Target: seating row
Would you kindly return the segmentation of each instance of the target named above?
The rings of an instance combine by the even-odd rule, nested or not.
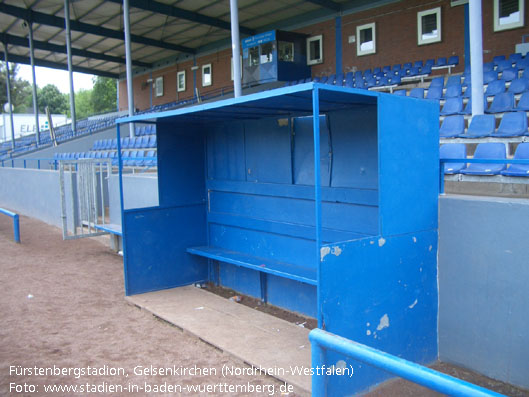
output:
[[[135,135],[138,136],[142,136],[147,135],[156,134],[156,126],[157,125],[151,124],[150,125],[138,126],[135,127]]]
[[[152,167],[157,165],[157,151],[153,150],[146,151],[142,150],[136,150],[130,151],[125,149],[122,153],[123,166],[130,167]],[[90,151],[88,152],[77,152],[55,153],[54,160],[66,160],[89,159],[112,159],[112,165],[117,166],[118,164],[117,151]]]
[[[506,92],[495,95],[489,106],[487,96],[483,97],[484,105],[484,112],[493,114],[498,113],[525,111],[529,111],[529,91],[521,95],[520,99],[516,101],[516,96],[512,93]],[[465,98],[461,97],[450,97],[452,98],[447,98],[440,112],[441,116],[453,115],[457,114],[470,115],[472,112],[472,102],[470,97],[464,106]]]
[[[529,164],[510,164],[510,166],[503,164],[481,163],[444,163],[444,174],[451,174],[478,175],[501,175],[508,176],[529,177]],[[502,160],[506,159],[506,149],[504,143],[498,143],[486,142],[477,145],[473,158],[476,159],[497,159]],[[461,143],[452,143],[450,144],[445,144],[440,147],[440,159],[467,159],[466,145]],[[529,142],[519,143],[513,158],[519,160],[529,160]]]
[[[156,148],[157,144],[157,140],[156,135],[143,135],[145,136],[131,138],[127,137],[125,138],[121,138],[121,149],[126,149]],[[108,139],[96,140],[93,145],[92,150],[117,150],[117,139]]]
[[[480,115],[473,116],[466,130],[465,129],[465,119],[463,115],[455,115],[446,117],[443,121],[439,131],[440,138],[472,138],[495,137],[516,137],[529,135],[528,128],[528,122],[526,112],[513,112],[504,114],[497,129],[495,116],[490,114]]]

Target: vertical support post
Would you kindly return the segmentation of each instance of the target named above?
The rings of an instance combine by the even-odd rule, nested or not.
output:
[[[196,65],[197,67],[196,61],[196,57],[197,56],[193,55],[193,69],[192,67],[193,75],[193,92],[195,96],[195,98],[198,102],[197,87],[197,83],[196,72],[197,70]]]
[[[149,79],[151,80],[150,87],[150,108],[154,107],[153,106],[153,91],[154,83],[152,77],[152,72],[149,72]]]
[[[35,69],[34,54],[33,33],[32,22],[28,21],[29,36],[30,54],[30,58],[32,74],[32,90],[33,108],[35,119],[35,128],[36,144],[38,148],[40,145],[40,139],[39,116],[38,108],[37,91],[36,78]]]
[[[124,27],[125,41],[126,65],[127,96],[128,102],[128,116],[131,117],[134,115],[134,99],[133,84],[132,61],[131,49],[130,30],[130,12],[129,0],[123,0]],[[134,137],[134,123],[129,123],[129,136],[130,138]]]
[[[325,356],[325,352],[321,345],[319,344],[317,340],[311,339],[311,367],[314,369],[318,367],[322,368],[321,367],[325,364],[324,360]],[[326,384],[325,386],[326,377],[323,373],[316,374],[316,373],[311,376],[312,388],[311,386],[312,396],[316,397],[325,396],[326,394]]]
[[[313,126],[314,148],[314,169],[315,191],[315,227],[317,271],[317,312],[318,328],[322,328],[323,324],[321,310],[320,292],[321,260],[320,252],[321,246],[321,224],[322,220],[321,211],[321,184],[320,161],[320,130],[319,107],[319,90],[316,86],[313,90],[312,100],[313,102]]]
[[[14,129],[13,112],[13,108],[11,96],[11,92],[10,73],[9,69],[8,50],[8,44],[4,42],[5,54],[4,52],[5,57],[6,75],[7,98],[8,100],[9,113],[11,128],[12,150],[15,150],[15,134]],[[5,129],[5,123],[4,125],[4,131]]]
[[[240,48],[239,30],[238,9],[238,0],[230,0],[231,26],[232,51],[233,63],[234,89],[234,96],[237,97],[241,96],[242,91],[241,82]]]
[[[472,91],[471,95],[472,103],[472,116],[477,115],[482,115],[484,111],[483,82],[483,64],[482,29],[482,9],[481,0],[469,0],[469,7],[470,42],[471,60],[471,79]]]
[[[470,37],[469,14],[469,7],[468,3],[467,3],[463,5],[464,9],[464,44],[464,57],[465,55],[464,63],[465,67],[470,67],[471,63],[470,58]]]
[[[19,219],[19,215],[17,214],[16,213],[13,217],[14,238],[14,240],[16,243],[20,243],[20,236]]]
[[[71,41],[70,18],[69,0],[65,0],[64,3],[65,23],[66,35],[67,57],[68,68],[69,78],[70,100],[71,123],[73,134],[76,135],[77,130],[76,125],[75,102],[74,92],[73,75],[73,67],[72,58]]]
[[[117,132],[117,143],[118,165],[119,192],[120,196],[120,210],[121,218],[122,238],[123,260],[124,270],[125,290],[125,294],[128,295],[128,269],[127,264],[128,260],[125,247],[126,241],[126,233],[124,221],[124,205],[123,182],[122,167],[123,165],[121,153],[121,143],[120,124],[116,124]]]
[[[343,73],[342,49],[342,23],[341,16],[337,16],[335,19],[335,53],[336,67],[335,72],[336,74]]]

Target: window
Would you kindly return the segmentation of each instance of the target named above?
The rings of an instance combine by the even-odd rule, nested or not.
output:
[[[155,80],[155,93],[157,97],[163,96],[163,77],[157,77]]]
[[[375,23],[364,24],[366,25],[357,26],[356,30],[357,36],[357,55],[359,56],[376,53]]]
[[[441,7],[429,10],[418,12],[417,17],[418,41],[418,45],[428,44],[442,41],[441,40]]]
[[[499,31],[516,28],[524,26],[524,0],[494,0],[494,31]]]
[[[249,66],[255,66],[259,65],[259,47],[251,47],[253,48],[249,48]]]
[[[323,62],[322,39],[322,35],[318,35],[307,39],[307,64],[309,65],[318,64]]]
[[[212,84],[212,69],[211,64],[207,64],[202,66],[202,87],[209,86]]]
[[[181,71],[177,73],[177,90],[178,92],[182,92],[186,90],[186,76],[185,71]]]
[[[273,56],[274,44],[270,42],[269,43],[265,43],[260,46],[261,53],[260,56],[260,62],[261,64],[273,62]]]
[[[279,61],[288,62],[294,62],[294,44],[290,42],[279,41],[278,44],[278,59]]]

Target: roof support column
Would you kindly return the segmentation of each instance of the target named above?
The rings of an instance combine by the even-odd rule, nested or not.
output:
[[[131,118],[134,114],[134,99],[133,84],[132,61],[131,51],[130,28],[130,17],[129,10],[130,12],[129,0],[123,0],[124,27],[125,39],[126,67],[127,94],[128,104],[128,114]],[[134,137],[134,123],[129,123],[129,135],[131,138]]]
[[[72,52],[71,45],[70,15],[69,0],[65,0],[64,3],[65,25],[66,33],[67,56],[69,79],[70,97],[70,101],[71,123],[73,133],[76,134],[76,124],[75,101],[74,93],[73,74]]]
[[[472,90],[471,94],[472,104],[472,116],[484,114],[483,73],[482,20],[482,9],[481,0],[469,0],[469,7],[470,42],[471,62],[471,85]]]
[[[14,131],[13,112],[13,108],[11,96],[11,91],[10,76],[8,56],[8,47],[7,43],[4,43],[5,53],[4,52],[5,57],[6,75],[7,98],[8,100],[9,114],[11,127],[11,131],[12,149],[15,150],[15,135]],[[4,132],[6,127],[4,123]]]
[[[40,139],[39,116],[37,94],[36,76],[35,71],[34,52],[33,37],[33,33],[32,22],[28,21],[29,36],[30,56],[32,75],[32,84],[33,108],[35,119],[35,129],[36,143],[38,148],[40,145]]]
[[[230,0],[231,26],[232,51],[233,65],[234,87],[234,96],[237,97],[241,96],[242,92],[241,81],[241,74],[240,45],[239,30],[238,7],[238,0]]]

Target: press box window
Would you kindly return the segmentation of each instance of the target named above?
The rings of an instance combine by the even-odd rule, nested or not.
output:
[[[157,97],[163,96],[163,77],[159,77],[155,79],[155,93]]]
[[[259,65],[259,47],[253,47],[249,48],[249,66],[255,66]]]
[[[294,44],[290,42],[279,41],[278,44],[278,57],[279,61],[288,62],[294,62]]]
[[[376,34],[375,27],[375,23],[371,23],[363,25],[357,27],[356,32],[358,40],[357,41],[357,55],[360,56],[365,55],[372,54],[376,53],[376,40],[375,36]]]
[[[418,45],[428,44],[442,41],[441,40],[441,7],[429,10],[418,12],[417,16],[418,38]]]
[[[273,55],[274,47],[273,43],[265,43],[260,46],[261,51],[260,58],[260,63],[262,64],[269,63],[273,61]]]
[[[212,83],[212,69],[211,64],[207,64],[202,66],[202,86],[210,86]]]
[[[494,0],[494,31],[499,31],[522,27],[524,26],[524,0]]]
[[[182,92],[186,90],[185,71],[181,71],[177,73],[177,90],[178,92]]]
[[[318,64],[323,62],[322,39],[322,35],[318,35],[307,39],[307,54],[308,58],[307,63],[309,65]]]

